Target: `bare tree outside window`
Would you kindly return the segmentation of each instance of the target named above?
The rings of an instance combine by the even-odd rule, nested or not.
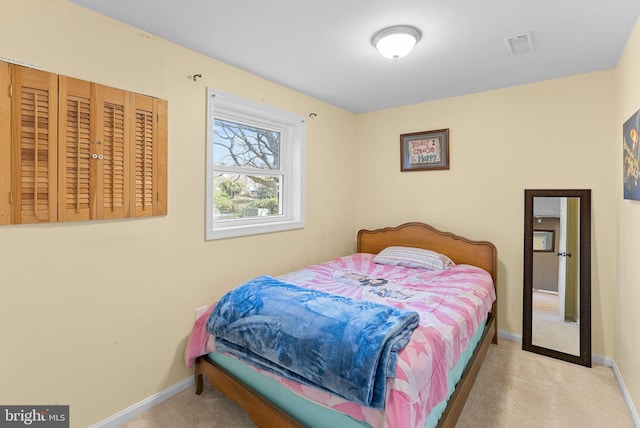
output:
[[[214,141],[213,160],[217,172],[214,178],[214,219],[220,219],[280,215],[281,211],[280,195],[283,177],[280,168],[281,134],[279,132],[224,120],[216,119],[214,123]]]

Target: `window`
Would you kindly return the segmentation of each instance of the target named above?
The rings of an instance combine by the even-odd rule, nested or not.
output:
[[[275,108],[210,89],[208,93],[207,144],[206,225],[206,236],[208,240],[302,228],[304,224],[304,177],[305,123],[304,117]]]

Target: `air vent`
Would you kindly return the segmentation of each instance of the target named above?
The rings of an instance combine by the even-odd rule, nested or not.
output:
[[[534,50],[531,33],[529,32],[527,33],[506,38],[505,39],[510,55],[518,55],[531,52]]]

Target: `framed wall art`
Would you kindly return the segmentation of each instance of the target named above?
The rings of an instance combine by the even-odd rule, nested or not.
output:
[[[401,171],[436,170],[449,170],[449,128],[437,130],[417,132],[400,135],[401,167]]]

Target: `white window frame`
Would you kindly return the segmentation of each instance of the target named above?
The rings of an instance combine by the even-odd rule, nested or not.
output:
[[[222,92],[208,87],[206,170],[206,240],[212,240],[297,229],[304,228],[304,205],[306,124],[303,116]],[[213,157],[214,143],[214,125],[215,119],[225,120],[280,132],[281,136],[280,161],[280,168],[277,172],[283,175],[281,196],[282,214],[260,217],[214,220],[214,176],[220,172],[225,172],[224,168],[216,168]]]

